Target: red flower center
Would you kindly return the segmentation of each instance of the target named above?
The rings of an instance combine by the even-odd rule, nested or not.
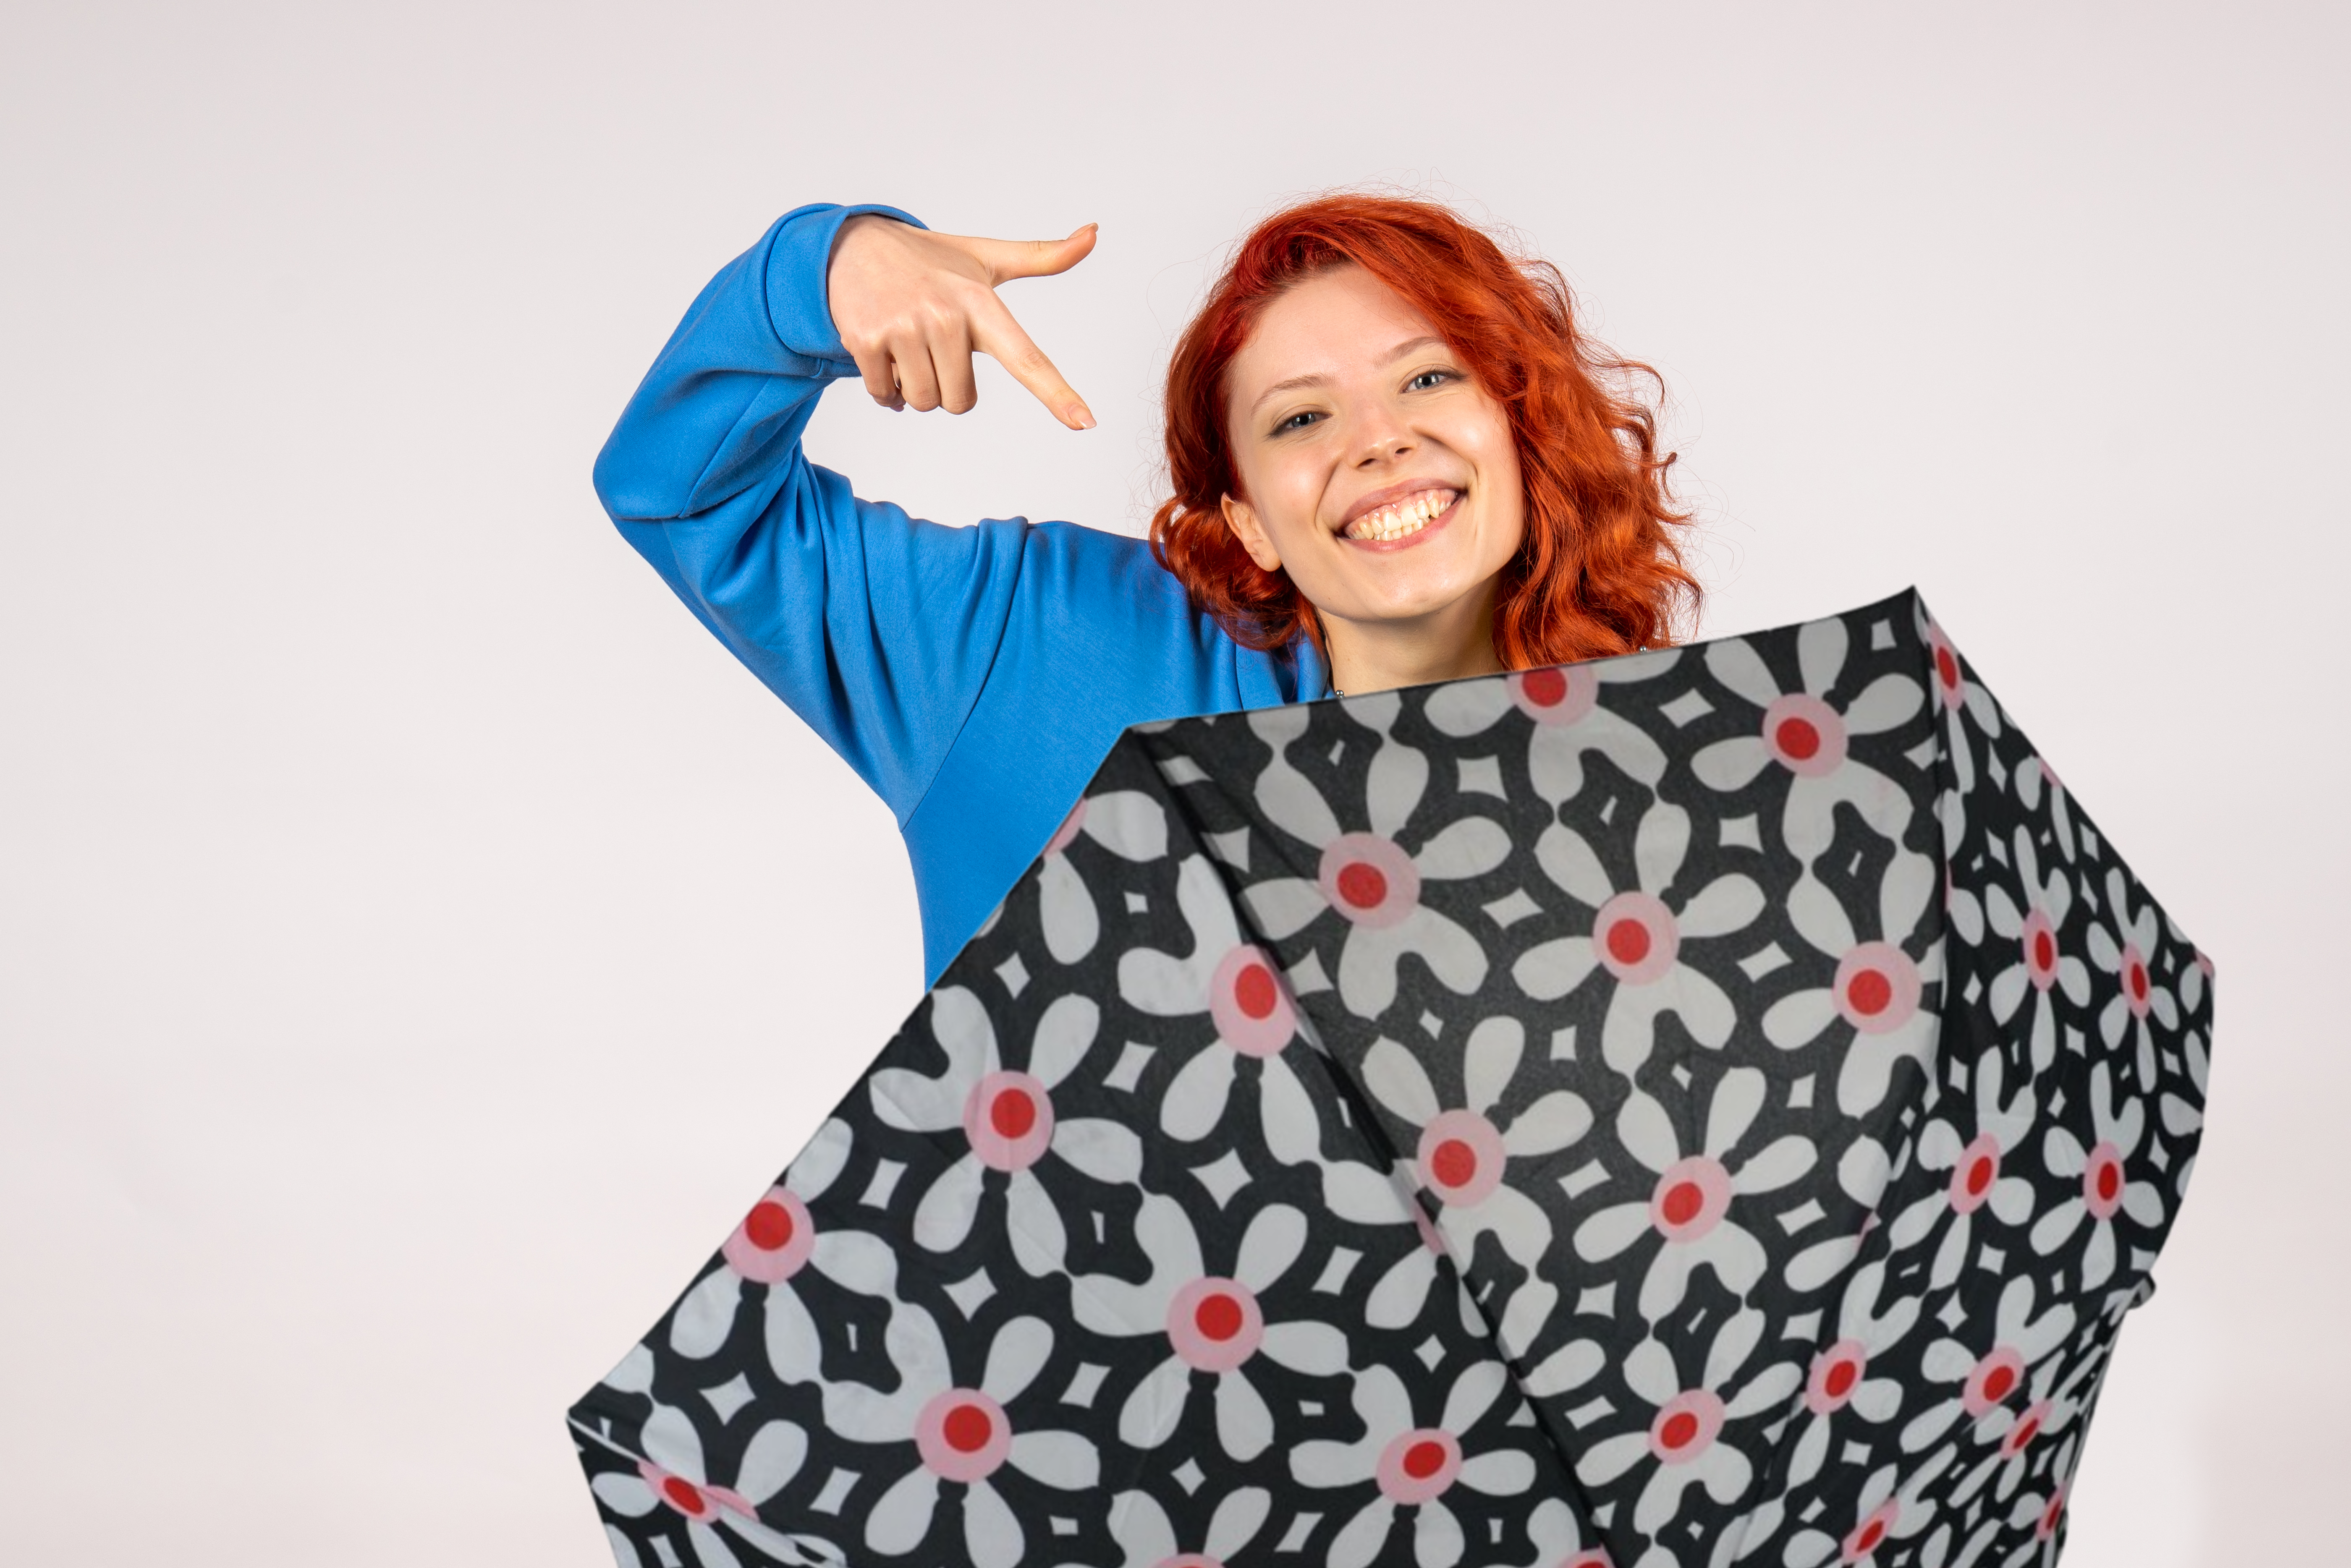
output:
[[[2053,935],[2045,929],[2035,933],[2032,955],[2035,967],[2044,971],[2053,968],[2056,961],[2056,952]]]
[[[1873,1521],[1865,1526],[1855,1539],[1854,1544],[1855,1556],[1868,1555],[1883,1540],[1886,1532],[1883,1521]]]
[[[2118,1168],[2113,1164],[2107,1164],[2101,1168],[2096,1176],[2097,1189],[2101,1200],[2110,1202],[2117,1196],[2121,1184]]]
[[[770,1200],[758,1203],[747,1217],[745,1226],[745,1234],[754,1245],[765,1251],[776,1251],[786,1247],[792,1239],[795,1227],[789,1212],[781,1203]]]
[[[672,1476],[663,1481],[663,1491],[665,1498],[674,1507],[691,1514],[698,1514],[704,1511],[704,1502],[698,1489],[682,1478]]]
[[[1880,1013],[1892,1001],[1893,990],[1890,979],[1876,969],[1865,969],[1855,974],[1848,987],[1848,1000],[1855,1011],[1871,1016]]]
[[[1440,1143],[1430,1156],[1430,1171],[1437,1181],[1445,1187],[1458,1188],[1466,1185],[1476,1177],[1478,1166],[1476,1151],[1465,1141],[1458,1138],[1448,1138]]]
[[[1278,989],[1271,975],[1264,966],[1253,964],[1242,969],[1234,981],[1234,999],[1243,1013],[1251,1020],[1262,1020],[1271,1015],[1279,1000]],[[1378,877],[1377,871],[1372,871],[1373,877]]]
[[[1406,1450],[1402,1460],[1402,1468],[1407,1475],[1416,1480],[1426,1480],[1442,1469],[1446,1459],[1445,1449],[1437,1442],[1425,1440],[1414,1444]]]
[[[1195,1324],[1200,1333],[1208,1339],[1220,1342],[1231,1339],[1242,1328],[1243,1314],[1239,1303],[1229,1294],[1217,1293],[1209,1295],[1201,1300],[1195,1312]]]
[[[1705,1195],[1698,1183],[1683,1180],[1667,1190],[1661,1204],[1661,1210],[1667,1222],[1676,1226],[1687,1225],[1699,1214],[1705,1205]]]
[[[1981,1195],[1994,1180],[1995,1169],[1993,1161],[1988,1158],[1980,1158],[1973,1162],[1967,1176],[1966,1186],[1970,1195]]]
[[[1811,722],[1801,718],[1790,718],[1780,725],[1777,733],[1779,747],[1786,755],[1798,761],[1808,761],[1819,752],[1821,742],[1819,731]]]
[[[1949,649],[1938,647],[1935,651],[1935,660],[1938,677],[1946,687],[1956,687],[1959,680],[1959,671],[1954,656]]]
[[[2148,981],[2147,972],[2143,965],[2133,963],[2128,974],[2128,982],[2130,990],[2135,999],[2144,1001],[2147,995]]]
[[[2037,1434],[2039,1424],[2038,1419],[2029,1419],[2021,1424],[2011,1442],[2011,1448],[2020,1449],[2030,1444]]]
[[[1379,868],[1366,862],[1356,861],[1340,869],[1336,881],[1341,898],[1356,909],[1374,909],[1386,898],[1387,879]]]
[[[1659,1431],[1659,1441],[1667,1449],[1677,1449],[1689,1444],[1698,1434],[1700,1423],[1695,1415],[1687,1411],[1682,1411],[1675,1414],[1665,1422]]]
[[[967,1404],[957,1407],[946,1415],[942,1424],[942,1434],[949,1446],[960,1452],[976,1452],[987,1446],[993,1435],[993,1424],[988,1413],[975,1405]]]
[[[1617,962],[1628,966],[1638,964],[1648,955],[1652,946],[1652,940],[1646,928],[1638,920],[1625,919],[1618,922],[1612,927],[1605,939],[1609,953]]]
[[[2014,1371],[2006,1365],[1993,1368],[1986,1376],[1983,1385],[1983,1394],[1986,1399],[1995,1403],[2004,1399],[2014,1387],[2016,1379]]]
[[[1544,668],[1528,671],[1520,677],[1520,690],[1527,701],[1541,707],[1554,707],[1565,698],[1568,682],[1563,673],[1556,669]]]
[[[1829,1398],[1843,1399],[1860,1376],[1858,1366],[1851,1361],[1842,1361],[1831,1366],[1823,1380],[1823,1388]]]
[[[1036,1124],[1038,1108],[1029,1096],[1020,1090],[1008,1090],[996,1096],[989,1108],[989,1123],[998,1135],[1008,1139],[1018,1139],[1026,1136]]]

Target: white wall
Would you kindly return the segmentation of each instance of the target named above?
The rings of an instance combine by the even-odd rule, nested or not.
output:
[[[2351,1339],[2336,1331],[2351,1247],[2335,1156],[2351,1113],[2340,1004],[2346,899],[2342,605],[2351,28],[2336,6],[1765,5],[523,5],[417,2],[396,6],[15,5],[0,26],[0,1506],[9,1562],[216,1564],[601,1561],[560,1412],[647,1324],[885,1038],[920,987],[911,883],[884,810],[682,611],[601,519],[587,471],[609,422],[696,286],[782,209],[808,199],[887,199],[944,228],[1027,237],[1101,221],[1101,250],[1074,275],[1008,294],[1102,420],[1067,434],[996,375],[960,422],[830,400],[810,445],[862,487],[946,520],[1016,513],[1136,528],[1146,507],[1163,353],[1215,257],[1255,214],[1326,184],[1401,180],[1505,220],[1565,266],[1605,336],[1667,373],[1721,633],[1824,613],[1915,581],[2092,811],[2220,966],[2217,1085],[2197,1192],[2122,1352],[2076,1501],[2074,1568],[2331,1559]]]

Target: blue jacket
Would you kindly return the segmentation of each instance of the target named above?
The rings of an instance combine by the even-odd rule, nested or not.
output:
[[[811,204],[789,213],[703,288],[626,408],[594,465],[596,492],[619,528],[708,628],[842,756],[892,808],[909,849],[921,909],[927,982],[935,979],[1042,847],[1123,728],[1133,723],[1326,696],[1328,675],[1310,646],[1272,655],[1242,649],[1196,609],[1141,540],[1071,524],[1011,519],[946,527],[854,495],[846,478],[808,462],[799,441],[818,398],[831,380],[857,374],[830,318],[826,277],[833,238],[845,218],[867,211],[916,222],[889,207]]]

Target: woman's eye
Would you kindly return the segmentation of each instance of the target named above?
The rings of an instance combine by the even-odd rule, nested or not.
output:
[[[1452,379],[1452,372],[1441,369],[1430,369],[1418,373],[1406,383],[1407,390],[1420,390],[1430,389]]]
[[[1309,410],[1297,413],[1290,416],[1276,425],[1274,434],[1281,434],[1304,428],[1322,417],[1318,412]]]

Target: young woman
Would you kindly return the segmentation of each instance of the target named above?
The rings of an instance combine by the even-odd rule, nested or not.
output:
[[[893,809],[914,866],[928,978],[934,980],[1042,846],[1119,732],[1128,724],[1617,654],[1663,643],[1698,587],[1680,562],[1652,412],[1624,383],[1646,368],[1614,359],[1580,335],[1555,269],[1520,261],[1442,206],[1343,195],[1278,213],[1249,234],[1179,343],[1167,376],[1166,450],[1174,493],[1154,517],[1150,540],[1020,518],[946,527],[852,495],[848,480],[806,461],[799,438],[825,385],[852,374],[886,407],[966,411],[976,403],[972,354],[991,354],[1072,431],[1092,427],[1091,413],[993,293],[1005,280],[1065,272],[1092,248],[1091,225],[1057,244],[935,235],[894,208],[811,205],[789,213],[704,288],[626,409],[595,466],[596,489],[616,524],[708,628],[833,746]]]

